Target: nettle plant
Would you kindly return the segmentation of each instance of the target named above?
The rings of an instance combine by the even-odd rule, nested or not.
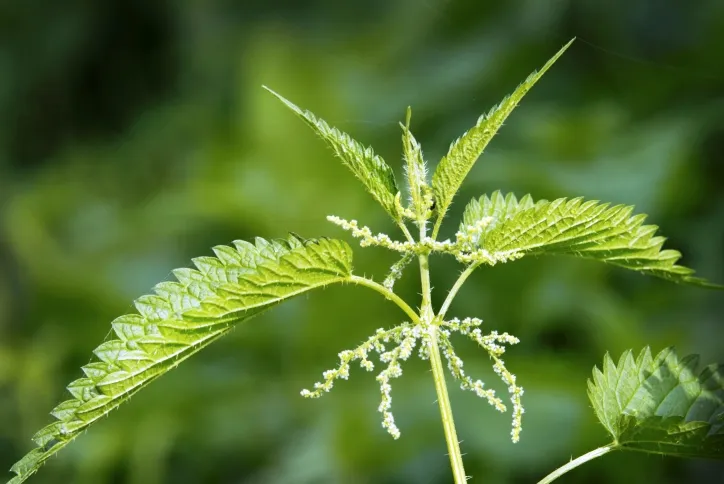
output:
[[[454,240],[437,240],[441,225],[458,189],[482,152],[520,100],[563,53],[570,43],[452,144],[430,178],[420,145],[410,131],[410,110],[402,130],[407,200],[403,199],[391,168],[372,150],[270,90],[319,135],[381,205],[401,231],[400,241],[355,222],[332,216],[327,219],[359,239],[362,247],[377,246],[399,253],[400,257],[381,283],[353,273],[352,250],[346,242],[329,238],[307,239],[292,235],[285,240],[234,241],[234,246],[214,246],[215,257],[194,258],[195,269],[175,269],[176,282],[161,282],[153,293],[134,302],[138,313],[119,317],[112,324],[114,337],[93,350],[97,360],[81,368],[86,375],[67,386],[72,398],[58,405],[51,413],[57,420],[32,437],[38,446],[11,468],[17,475],[9,483],[20,484],[35,472],[43,463],[90,426],[160,376],[245,321],[290,298],[330,284],[349,283],[370,288],[401,308],[408,321],[389,329],[379,329],[357,348],[339,352],[339,366],[323,373],[322,380],[300,394],[314,399],[331,390],[336,379],[348,379],[353,363],[374,372],[376,357],[384,368],[376,376],[381,392],[382,427],[395,438],[401,436],[391,410],[391,382],[402,375],[402,363],[415,355],[430,362],[455,484],[467,482],[446,385],[444,365],[459,385],[481,397],[499,412],[512,412],[512,442],[521,439],[524,389],[502,358],[508,346],[520,343],[514,335],[493,331],[484,335],[481,319],[449,317],[447,312],[464,281],[479,267],[515,261],[529,255],[565,255],[593,259],[675,282],[722,289],[694,276],[692,270],[676,264],[681,255],[675,250],[661,250],[665,238],[655,235],[657,226],[643,224],[646,215],[632,215],[633,207],[588,201],[579,198],[535,201],[529,194],[519,198],[497,192],[468,203]],[[713,365],[696,374],[697,356],[679,358],[671,347],[654,356],[646,347],[635,358],[631,350],[624,353],[617,364],[606,354],[601,371],[595,367],[587,390],[596,415],[611,436],[613,442],[569,462],[539,482],[549,482],[578,465],[615,449],[693,457],[724,458],[724,365]],[[507,387],[509,403],[467,373],[450,340],[454,333],[473,340],[488,354],[494,370]],[[464,267],[440,308],[431,305],[430,255],[450,255]],[[417,308],[394,293],[394,285],[408,265],[416,258],[420,268],[422,300]]]

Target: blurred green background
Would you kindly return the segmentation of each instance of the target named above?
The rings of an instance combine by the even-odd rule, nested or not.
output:
[[[31,448],[30,435],[52,420],[48,413],[109,331],[111,319],[132,310],[131,301],[212,246],[257,236],[347,236],[324,220],[328,213],[360,220],[377,230],[395,232],[388,218],[308,128],[259,87],[264,83],[370,145],[401,173],[400,119],[412,104],[413,129],[433,167],[451,142],[574,35],[580,38],[523,102],[476,166],[458,198],[443,237],[452,235],[467,199],[499,188],[546,198],[575,195],[637,205],[685,255],[683,262],[720,284],[724,276],[724,1],[509,1],[415,0],[381,1],[144,0],[64,1],[26,0],[0,3],[0,467],[7,468]],[[399,323],[402,313],[370,291],[352,287],[335,287],[291,301],[245,325],[146,389],[54,458],[31,482],[92,484],[231,483],[447,483],[451,478],[429,368],[412,361],[393,387],[393,409],[404,436],[395,442],[380,427],[375,378],[359,370],[322,400],[303,400],[298,393],[335,364],[337,351],[354,346],[377,328]],[[482,317],[488,328],[511,332],[523,340],[505,359],[526,390],[522,442],[509,443],[510,420],[471,394],[450,388],[468,473],[476,482],[530,484],[576,455],[608,442],[586,399],[586,379],[607,350],[617,357],[626,348],[677,346],[682,353],[699,352],[704,363],[724,360],[724,297],[714,292],[677,286],[586,261],[540,258],[478,271],[459,295],[450,315]],[[560,479],[561,483],[724,482],[723,463],[618,453],[597,460]],[[382,277],[395,256],[377,249],[357,251],[356,272]],[[432,260],[434,303],[438,304],[460,269],[449,257]],[[472,374],[494,381],[488,357],[461,341],[458,348]],[[417,302],[418,276],[413,268],[397,287],[407,299]]]

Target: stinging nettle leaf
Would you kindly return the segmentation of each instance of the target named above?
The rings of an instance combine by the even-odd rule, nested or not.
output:
[[[571,44],[573,39],[561,49],[538,71],[533,73],[508,96],[499,104],[478,119],[476,125],[451,144],[448,153],[442,158],[435,171],[432,178],[432,186],[438,212],[437,228],[440,224],[455,195],[469,172],[488,144],[524,96],[559,58]]]
[[[229,332],[237,323],[247,320],[289,298],[318,287],[349,280],[352,272],[352,251],[346,242],[332,239],[304,240],[291,236],[287,240],[271,242],[257,237],[255,244],[235,240],[235,248],[223,246],[213,248],[217,258],[201,257],[193,260],[197,269],[178,269],[173,272],[179,282],[163,282],[154,287],[155,294],[139,298],[135,303],[138,313],[119,317],[111,323],[115,338],[100,345],[94,352],[98,360],[81,368],[86,375],[67,386],[73,398],[58,405],[51,413],[57,421],[40,430],[33,438],[37,446],[11,468],[17,475],[8,484],[20,484],[36,471],[45,461],[69,443],[95,421],[106,415],[148,384],[215,340]]]
[[[405,163],[405,173],[410,197],[410,201],[418,218],[428,219],[431,200],[425,198],[429,192],[428,177],[426,164],[423,157],[421,145],[419,144],[410,130],[411,108],[408,107],[406,115],[406,123],[401,125],[403,132],[402,140]]]
[[[366,148],[347,134],[331,126],[308,110],[304,110],[274,91],[267,87],[262,86],[306,122],[332,149],[341,160],[365,186],[367,190],[396,221],[401,219],[394,199],[399,190],[394,176],[394,172],[380,156],[374,153],[371,147]]]
[[[586,201],[582,198],[533,201],[528,194],[518,201],[513,194],[503,195],[496,191],[490,197],[484,196],[478,200],[474,199],[466,206],[460,231],[469,231],[470,227],[477,227],[478,232],[474,239],[475,245],[484,250],[490,259],[498,261],[512,260],[531,254],[569,255],[596,260],[676,282],[720,289],[724,288],[694,276],[694,270],[676,264],[682,255],[676,250],[661,250],[666,238],[654,235],[658,228],[654,225],[643,225],[646,214],[632,215],[634,207],[622,205],[613,206],[593,200]]]
[[[588,382],[588,395],[598,419],[611,435],[617,448],[684,457],[696,457],[724,459],[724,364],[713,364],[696,374],[699,358],[695,354],[680,359],[673,348],[667,348],[653,358],[649,347],[645,347],[635,359],[631,350],[624,351],[617,366],[607,353],[601,370],[594,368],[592,378]]]

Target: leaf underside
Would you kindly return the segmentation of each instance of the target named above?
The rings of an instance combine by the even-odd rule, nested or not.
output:
[[[347,134],[329,125],[310,111],[304,110],[274,91],[265,86],[263,87],[276,97],[310,126],[319,137],[323,139],[341,160],[364,185],[369,192],[395,220],[399,220],[400,216],[396,207],[395,198],[399,190],[392,170],[386,162],[369,147],[366,148]]]
[[[724,287],[694,276],[694,270],[676,264],[682,254],[675,250],[661,250],[666,238],[654,235],[658,228],[654,225],[643,225],[646,214],[632,215],[634,206],[612,205],[594,200],[586,201],[582,198],[533,201],[529,194],[519,200],[511,193],[504,196],[497,190],[491,195],[472,200],[465,209],[461,230],[478,223],[482,228],[475,241],[476,246],[489,252],[492,256],[501,260],[511,259],[525,255],[549,254],[556,255],[569,255],[596,260],[672,281],[720,289]]]
[[[706,367],[697,376],[698,354],[679,358],[673,348],[667,348],[653,358],[649,347],[645,347],[635,359],[631,350],[624,351],[617,366],[608,354],[604,357],[603,371],[594,367],[592,379],[588,381],[588,395],[598,419],[611,435],[619,448],[673,456],[724,459],[724,364],[714,364]]]
[[[478,119],[477,124],[451,144],[448,153],[442,158],[435,171],[432,178],[432,186],[438,212],[438,225],[444,216],[454,197],[469,172],[488,144],[498,131],[508,117],[525,95],[557,60],[571,44],[573,39],[560,50],[538,71],[534,72],[507,97],[499,104]]]
[[[37,446],[11,468],[17,475],[8,484],[18,484],[24,481],[52,456],[98,419],[106,415],[152,381],[204,347],[230,331],[236,324],[252,317],[291,297],[321,286],[347,280],[351,274],[352,251],[345,242],[331,239],[303,240],[290,236],[287,240],[271,242],[257,237],[255,245],[244,241],[234,241],[235,248],[221,245],[213,249],[217,257],[200,257],[193,260],[197,269],[178,269],[173,272],[179,282],[162,282],[154,288],[155,294],[141,297],[134,303],[139,313],[119,317],[111,323],[115,338],[100,345],[93,351],[98,360],[82,367],[86,377],[74,381],[67,387],[73,398],[58,405],[51,413],[58,420],[41,430],[32,438]]]

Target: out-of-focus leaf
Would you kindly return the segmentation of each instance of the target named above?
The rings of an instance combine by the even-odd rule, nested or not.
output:
[[[608,354],[604,357],[603,370],[594,367],[592,379],[588,381],[588,394],[598,419],[611,435],[618,448],[668,455],[724,459],[724,364],[715,364],[708,366],[697,376],[698,354],[679,358],[673,348],[667,348],[653,358],[649,347],[645,347],[635,360],[630,350],[623,353],[617,366]]]

